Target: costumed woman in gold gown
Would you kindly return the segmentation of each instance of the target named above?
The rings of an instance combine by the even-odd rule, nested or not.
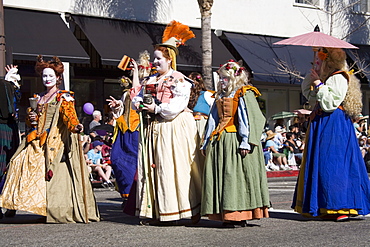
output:
[[[62,80],[62,74],[64,70],[63,64],[57,56],[50,61],[45,61],[39,55],[35,68],[37,73],[41,75],[46,91],[35,96],[37,103],[36,109],[28,108],[27,124],[32,128],[21,144],[9,163],[9,169],[0,200],[0,206],[9,209],[26,211],[46,217],[46,223],[65,223],[99,221],[99,214],[88,175],[87,168],[84,162],[82,150],[79,140],[79,132],[83,129],[77,118],[74,106],[74,92],[59,90],[58,87]]]

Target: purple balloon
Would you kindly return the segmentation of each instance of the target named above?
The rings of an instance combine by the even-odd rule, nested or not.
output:
[[[83,110],[86,114],[91,115],[92,115],[94,110],[94,107],[91,103],[87,102],[89,103],[85,103],[83,107]]]

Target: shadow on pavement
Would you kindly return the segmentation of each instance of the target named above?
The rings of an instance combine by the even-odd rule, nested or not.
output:
[[[270,211],[269,214],[270,218],[283,219],[287,220],[302,221],[307,221],[320,220],[322,219],[314,218],[310,218],[304,217],[301,215],[297,213],[289,212],[278,212]]]
[[[46,217],[38,215],[30,214],[26,214],[23,212],[19,212],[13,217],[5,217],[2,219],[0,219],[0,225],[3,224],[41,224],[46,222]]]

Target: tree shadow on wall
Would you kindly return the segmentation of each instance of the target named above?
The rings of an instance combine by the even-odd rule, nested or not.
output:
[[[73,14],[94,15],[94,16],[98,15],[111,18],[111,19],[98,18],[103,22],[109,22],[110,25],[123,34],[132,35],[138,34],[143,37],[140,44],[154,45],[162,42],[162,35],[166,25],[164,24],[155,24],[150,22],[167,19],[167,15],[171,10],[171,6],[168,0],[77,0],[73,9]],[[201,48],[197,47],[197,43],[188,42],[189,44],[185,46],[179,47],[180,55],[178,59],[179,63],[193,64],[200,65],[202,60],[201,53]],[[84,20],[82,17],[79,21],[82,28],[85,26]]]

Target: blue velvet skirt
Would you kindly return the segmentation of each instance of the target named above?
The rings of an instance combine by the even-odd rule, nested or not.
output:
[[[115,141],[112,146],[111,155],[111,165],[113,169],[118,189],[122,197],[128,197],[134,178],[137,169],[138,155],[139,133],[140,132],[136,131],[132,132],[128,130],[124,133],[120,130],[119,130]]]
[[[364,161],[361,154],[351,118],[344,111],[338,108],[333,113],[327,113],[320,110],[316,111],[316,115],[310,124],[308,132],[306,134],[306,146],[299,176],[293,200],[292,208],[303,215],[310,216],[320,216],[328,214],[342,214],[365,215],[370,213],[370,184]]]

